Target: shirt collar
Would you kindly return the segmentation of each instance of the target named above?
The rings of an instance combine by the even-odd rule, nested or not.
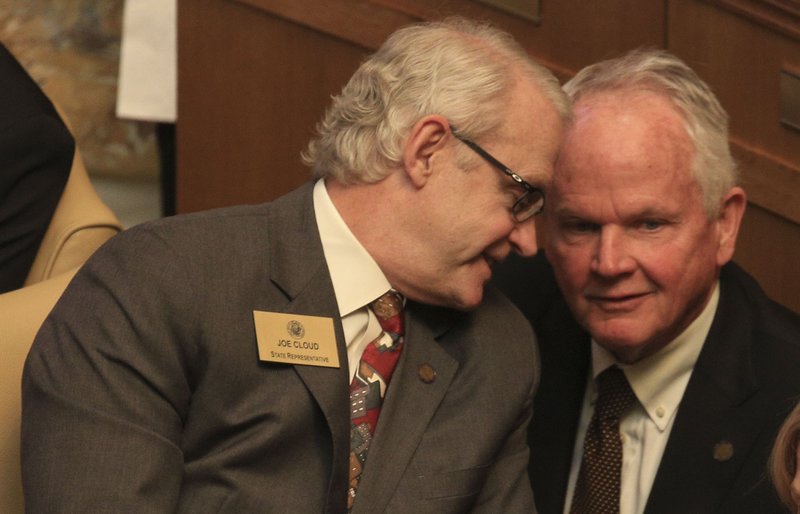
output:
[[[315,215],[325,258],[331,278],[340,314],[343,317],[353,312],[379,297],[392,287],[374,260],[352,233],[331,200],[324,183],[324,179],[319,179],[314,187],[313,198]]]
[[[717,282],[708,303],[700,314],[678,337],[654,354],[631,365],[617,363],[613,355],[592,340],[592,360],[594,377],[611,365],[616,364],[624,371],[628,380],[640,403],[654,424],[662,431],[666,429],[676,412],[685,391],[693,369],[712,324],[719,300],[719,283]]]

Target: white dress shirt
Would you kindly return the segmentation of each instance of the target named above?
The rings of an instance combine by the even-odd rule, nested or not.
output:
[[[365,306],[390,290],[391,286],[375,261],[352,233],[342,218],[328,195],[324,180],[320,179],[314,186],[313,199],[316,220],[329,272],[331,277],[343,328],[347,349],[349,370],[351,382],[364,347],[382,332],[377,317]]]
[[[719,283],[707,305],[701,313],[682,334],[656,353],[631,365],[619,364],[610,353],[592,341],[592,380],[588,381],[573,454],[572,464],[564,509],[565,514],[569,512],[582,457],[584,440],[593,412],[597,394],[595,378],[605,369],[615,364],[623,370],[639,402],[620,420],[620,430],[623,443],[623,457],[621,477],[620,514],[641,514],[644,510],[665,448],[674,422],[677,410],[714,318],[719,299]]]

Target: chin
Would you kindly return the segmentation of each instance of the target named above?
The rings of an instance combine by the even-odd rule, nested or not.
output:
[[[472,311],[478,308],[481,304],[483,300],[479,300],[475,302],[465,302],[457,305],[453,305],[452,308],[461,311],[467,312]]]
[[[479,307],[483,300],[483,285],[475,290],[471,291],[466,291],[461,294],[456,295],[453,299],[452,303],[447,307],[462,311],[470,311]]]
[[[470,311],[479,307],[483,300],[485,287],[491,275],[483,273],[474,273],[474,269],[469,273],[464,273],[463,268],[460,273],[449,274],[445,280],[444,275],[435,288],[432,282],[425,296],[430,301],[423,301],[422,303],[445,307],[461,311]]]
[[[614,332],[612,333],[597,331],[590,331],[590,333],[595,334],[594,339],[601,346],[610,352],[620,361],[624,363],[629,364],[636,362],[658,351],[665,344],[661,344],[652,337],[647,337],[639,333]]]

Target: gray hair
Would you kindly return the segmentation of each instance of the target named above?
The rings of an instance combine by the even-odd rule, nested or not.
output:
[[[730,152],[728,137],[728,116],[707,84],[690,68],[682,61],[665,50],[647,49],[637,49],[617,58],[596,63],[583,69],[564,85],[564,90],[575,104],[582,96],[597,92],[635,88],[648,88],[670,100],[683,117],[686,130],[694,149],[692,172],[702,194],[704,209],[711,218],[720,212],[722,199],[728,191],[739,183],[738,170]]]
[[[403,144],[410,130],[419,119],[430,114],[442,115],[465,135],[476,138],[497,128],[510,107],[509,91],[517,78],[533,81],[566,120],[570,114],[569,102],[554,76],[545,68],[533,62],[523,48],[506,33],[486,25],[456,17],[442,21],[417,24],[405,27],[393,33],[377,52],[364,61],[331,105],[317,128],[318,136],[310,142],[303,156],[304,162],[312,166],[314,177],[332,177],[343,183],[367,183],[380,181],[402,161]]]

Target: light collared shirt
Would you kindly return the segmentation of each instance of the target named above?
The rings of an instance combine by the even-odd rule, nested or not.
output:
[[[596,378],[602,371],[615,364],[622,368],[639,402],[620,419],[620,430],[623,443],[623,455],[620,498],[620,514],[641,514],[644,510],[682,398],[714,318],[719,299],[718,282],[708,303],[701,313],[682,334],[656,353],[636,363],[629,365],[618,363],[610,353],[592,340],[592,379],[588,382],[575,444],[564,510],[565,514],[569,511],[582,458],[584,439],[592,416],[597,395]]]
[[[351,382],[365,346],[382,332],[376,316],[365,306],[391,289],[389,282],[374,260],[349,229],[328,195],[324,180],[320,179],[315,185],[313,193],[314,211],[326,262],[332,281],[342,325],[347,349],[349,371]]]

